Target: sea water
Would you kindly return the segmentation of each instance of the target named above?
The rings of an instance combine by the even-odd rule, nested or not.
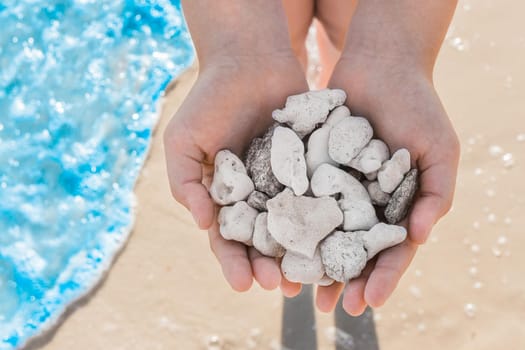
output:
[[[0,0],[0,160],[0,349],[14,349],[52,325],[71,302],[88,292],[110,265],[113,257],[127,238],[133,219],[133,187],[144,160],[157,117],[157,103],[169,81],[193,61],[193,50],[181,13],[179,1],[149,0]]]

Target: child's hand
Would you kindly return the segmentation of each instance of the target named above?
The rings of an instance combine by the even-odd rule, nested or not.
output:
[[[425,242],[433,226],[451,207],[459,157],[459,144],[458,139],[436,92],[430,77],[418,68],[393,62],[381,61],[368,56],[360,61],[355,56],[353,60],[342,59],[336,67],[330,83],[331,87],[344,89],[349,95],[347,102],[353,115],[363,115],[369,119],[377,135],[389,145],[391,152],[403,147],[411,151],[412,165],[420,170],[420,191],[406,224],[409,234],[407,241],[400,245],[382,252],[374,263],[367,267],[361,277],[351,281],[346,289],[343,304],[346,311],[354,315],[362,314],[367,304],[373,307],[381,306],[391,294],[414,256],[418,245]],[[332,303],[328,296],[320,300],[318,295],[318,305],[322,308]]]
[[[201,67],[198,79],[186,99],[170,122],[165,132],[165,144],[168,172],[172,194],[181,203],[189,209],[201,229],[209,229],[210,245],[222,267],[225,278],[235,290],[242,291],[249,289],[254,277],[264,289],[273,289],[281,284],[280,267],[273,258],[267,258],[238,242],[224,240],[220,235],[216,217],[217,209],[207,191],[213,176],[213,163],[215,155],[220,149],[230,149],[241,157],[252,139],[263,134],[272,123],[271,113],[274,109],[282,107],[287,96],[307,91],[308,87],[299,63],[291,52],[277,53],[271,56],[256,56],[222,57]],[[300,286],[288,283],[283,279],[282,286],[284,294],[293,295],[299,291]]]

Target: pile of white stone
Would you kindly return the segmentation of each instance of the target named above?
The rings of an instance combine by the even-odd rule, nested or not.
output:
[[[272,112],[276,123],[261,137],[253,140],[245,156],[245,166],[239,157],[228,150],[218,152],[215,159],[215,172],[210,193],[215,202],[221,206],[218,219],[221,234],[225,239],[238,241],[253,247],[266,256],[280,258],[282,272],[288,280],[308,284],[330,285],[334,281],[346,282],[360,275],[367,262],[381,251],[404,241],[407,233],[404,227],[396,225],[406,216],[417,188],[417,169],[411,169],[410,154],[406,149],[397,150],[391,157],[387,145],[379,139],[373,139],[373,129],[365,118],[352,116],[349,109],[343,105],[346,99],[345,91],[325,89],[288,97],[285,108]]]

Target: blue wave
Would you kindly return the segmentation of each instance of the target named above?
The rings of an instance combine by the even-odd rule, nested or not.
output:
[[[74,0],[65,1],[5,0],[0,2],[0,126],[0,349],[20,348],[29,339],[53,325],[68,305],[89,291],[109,267],[115,254],[122,246],[129,234],[133,219],[133,187],[147,153],[152,131],[157,119],[157,104],[167,84],[194,60],[194,51],[181,13],[179,1],[117,0]]]

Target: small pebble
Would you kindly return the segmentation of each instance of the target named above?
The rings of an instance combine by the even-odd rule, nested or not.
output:
[[[401,183],[392,195],[385,209],[385,216],[388,222],[392,224],[398,223],[407,216],[408,211],[411,206],[416,192],[418,188],[418,173],[417,169],[411,169],[406,175]]]

